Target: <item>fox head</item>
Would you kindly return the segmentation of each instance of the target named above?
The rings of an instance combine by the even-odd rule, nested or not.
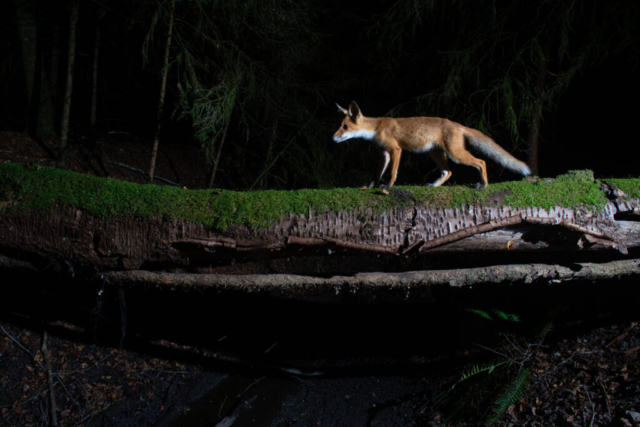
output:
[[[339,143],[352,138],[374,139],[376,134],[374,130],[368,128],[360,109],[356,103],[352,101],[349,106],[348,110],[336,104],[338,108],[345,116],[338,130],[334,135],[333,138],[336,143]]]

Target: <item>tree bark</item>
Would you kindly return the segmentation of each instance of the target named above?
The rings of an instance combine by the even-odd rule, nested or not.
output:
[[[161,83],[157,116],[156,129],[155,133],[149,172],[149,181],[153,184],[155,171],[161,126],[161,122],[164,102],[169,64],[169,56],[172,37],[173,24],[175,7],[175,0],[171,0],[171,9],[169,19],[164,59],[161,79]]]
[[[60,140],[58,156],[58,167],[66,168],[66,161],[68,141],[68,135],[73,84],[74,70],[76,50],[76,36],[80,2],[79,0],[73,0],[71,4],[70,15],[70,21],[68,47],[67,69],[65,89],[62,114]]]

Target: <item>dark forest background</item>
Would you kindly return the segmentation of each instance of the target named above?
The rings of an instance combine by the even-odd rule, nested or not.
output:
[[[89,144],[107,133],[124,133],[143,144],[177,144],[200,147],[208,168],[203,186],[244,189],[358,186],[370,181],[376,153],[372,144],[355,140],[338,146],[330,140],[342,117],[334,105],[356,100],[366,116],[443,116],[481,130],[531,166],[541,176],[554,176],[572,169],[593,169],[597,177],[637,175],[634,125],[637,114],[640,3],[636,1],[561,0],[387,1],[372,2],[259,0],[70,1],[13,0],[0,3],[0,130],[23,131],[42,141],[55,141],[58,164],[64,166],[68,144]],[[404,155],[398,184],[424,184],[436,167],[426,156]],[[475,183],[478,174],[470,168],[453,166],[457,183]],[[515,178],[492,164],[490,181]]]

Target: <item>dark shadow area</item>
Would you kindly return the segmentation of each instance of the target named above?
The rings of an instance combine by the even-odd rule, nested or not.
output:
[[[58,400],[73,396],[82,409],[93,403],[82,399],[93,382],[102,385],[114,380],[133,389],[99,413],[84,415],[85,425],[154,426],[213,426],[224,421],[236,425],[302,425],[351,423],[355,425],[408,425],[417,420],[423,425],[445,425],[438,398],[470,367],[491,363],[498,357],[491,349],[497,348],[506,333],[531,344],[542,327],[551,321],[552,331],[545,341],[545,348],[560,348],[597,330],[609,330],[606,340],[613,342],[627,333],[619,329],[638,320],[640,289],[634,279],[597,282],[506,284],[465,287],[433,286],[428,293],[410,293],[406,301],[380,302],[348,296],[340,303],[284,300],[266,292],[248,294],[200,289],[175,289],[139,286],[121,288],[59,272],[41,274],[3,270],[0,297],[0,324],[12,331],[12,337],[28,346],[24,333],[39,336],[45,329],[56,344],[57,369],[87,370],[88,379],[79,384],[67,375],[60,378],[65,387],[81,387],[82,392],[59,392]],[[489,321],[477,312],[518,314],[521,323]],[[630,384],[625,384],[619,402],[637,397]],[[9,357],[28,356],[16,347],[0,363],[11,367]],[[546,369],[554,373],[563,364],[564,355]],[[599,358],[602,351],[588,347],[579,350]],[[73,360],[90,357],[91,363],[83,365]],[[59,361],[69,360],[70,369]]]
[[[552,311],[561,309],[562,314],[557,318],[558,332],[637,319],[640,289],[634,281],[617,280],[607,284],[581,282],[556,284],[550,283],[483,285],[461,288],[434,286],[429,291],[429,303],[421,302],[423,295],[408,296],[407,302],[377,302],[344,297],[342,303],[330,303],[283,300],[265,293],[253,294],[213,291],[205,289],[164,289],[157,287],[137,287],[119,288],[96,282],[44,275],[2,272],[4,284],[0,293],[0,321],[35,330],[46,329],[57,336],[76,341],[95,342],[116,348],[126,347],[171,358],[184,358],[195,364],[206,360],[227,370],[236,363],[243,369],[250,365],[267,369],[293,368],[313,370],[313,362],[319,360],[336,360],[336,366],[323,366],[322,371],[326,374],[355,369],[365,374],[387,359],[400,361],[416,356],[433,358],[446,357],[480,342],[490,345],[495,336],[495,326],[478,318],[467,309],[496,310],[519,314],[526,328],[534,329]],[[209,357],[193,356],[193,352],[167,348],[158,344],[161,340],[231,356],[230,360],[215,362]],[[401,363],[382,363],[395,372],[404,370]]]

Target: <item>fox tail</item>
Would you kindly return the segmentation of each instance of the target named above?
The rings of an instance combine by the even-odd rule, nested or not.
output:
[[[491,138],[474,129],[466,128],[464,133],[466,138],[470,145],[504,167],[525,176],[530,175],[531,171],[527,165],[514,157],[491,139]]]

